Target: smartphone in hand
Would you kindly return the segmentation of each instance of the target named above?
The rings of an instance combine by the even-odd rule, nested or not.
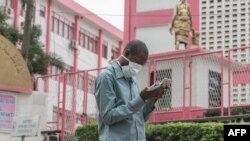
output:
[[[161,84],[161,82],[160,81],[156,81],[154,84],[149,87],[150,92],[151,91],[157,89]]]
[[[162,83],[164,83],[168,82],[170,86],[171,83],[171,79],[165,78],[163,79],[162,79],[161,83],[160,81],[156,81],[154,84],[149,87],[150,92],[152,90],[154,90],[161,86]]]

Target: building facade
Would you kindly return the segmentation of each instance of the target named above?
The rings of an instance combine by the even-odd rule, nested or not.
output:
[[[230,60],[239,62],[243,64],[249,63],[249,49],[241,49],[233,50],[237,48],[249,46],[249,26],[250,21],[249,16],[249,0],[244,0],[186,0],[191,10],[192,24],[194,30],[199,32],[199,47],[212,51],[222,51],[225,57],[228,57],[230,51]],[[149,52],[152,54],[157,54],[163,52],[175,50],[175,43],[174,36],[169,31],[173,17],[174,12],[175,14],[176,5],[181,2],[178,0],[159,0],[155,1],[129,0],[125,2],[125,15],[130,15],[125,17],[125,29],[124,38],[125,42],[132,39],[140,39],[145,41],[149,47]],[[233,76],[231,81],[235,81],[232,87],[232,104],[245,104],[250,103],[249,81],[245,81],[245,77],[241,79],[237,78],[237,83]],[[189,48],[193,47],[189,42]],[[184,49],[184,46],[180,46],[181,49]],[[244,75],[248,78],[250,75]]]
[[[109,61],[117,57],[120,52],[122,44],[123,36],[123,32],[118,29],[88,10],[72,0],[35,0],[32,25],[40,25],[42,30],[42,35],[40,41],[44,46],[43,50],[47,53],[54,53],[61,57],[67,65],[67,71],[75,70],[74,71],[87,69],[100,68],[107,65]],[[19,32],[23,32],[24,23],[25,15],[25,10],[27,10],[23,6],[22,0],[0,0],[0,8],[7,8],[6,12],[9,18],[7,22],[11,25],[13,25],[21,31]],[[51,67],[49,73],[57,73],[59,72],[57,68]]]
[[[210,50],[221,50],[224,52],[224,56],[228,57],[228,51],[235,48],[242,47],[248,47],[250,44],[250,21],[249,10],[250,2],[247,0],[200,0],[199,3],[200,14],[199,18],[200,22],[199,21],[200,27],[200,47]],[[232,102],[235,104],[241,103],[244,104],[250,103],[250,88],[249,82],[242,82],[238,81],[238,82],[234,84],[233,88],[232,97],[233,97]],[[235,50],[230,52],[230,56],[232,60],[246,64],[250,62],[249,49],[244,49],[240,50]],[[250,75],[245,75],[248,77]]]
[[[118,57],[121,53],[123,41],[123,32],[72,0],[35,0],[34,7],[32,25],[40,25],[42,33],[40,40],[43,46],[42,47],[46,54],[55,54],[62,59],[66,66],[65,72],[76,72],[94,69],[94,71],[87,73],[78,73],[72,76],[68,75],[67,78],[67,84],[63,82],[61,75],[56,75],[59,77],[49,77],[49,79],[37,79],[37,83],[38,92],[35,92],[31,95],[23,95],[17,96],[15,106],[18,107],[16,113],[19,117],[23,114],[39,114],[45,123],[48,123],[40,127],[39,131],[44,131],[60,129],[66,131],[73,131],[78,125],[82,125],[87,117],[88,116],[95,118],[97,112],[97,108],[95,103],[95,99],[93,94],[94,82],[101,68],[107,66],[110,61]],[[0,8],[5,11],[8,17],[7,23],[17,28],[21,33],[23,32],[25,15],[25,8],[23,5],[23,0],[0,0]],[[54,66],[49,66],[47,75],[61,74],[59,68]],[[67,90],[66,95],[65,107],[64,112],[62,112],[62,101],[63,85],[64,83]],[[40,105],[44,111],[42,111],[26,108],[27,107],[35,107],[42,101],[47,104]],[[6,140],[19,140],[19,138],[12,138],[9,136],[10,130],[7,134],[1,137]],[[45,138],[39,134],[39,137],[35,138],[35,140],[42,140]],[[46,98],[32,98],[38,95],[46,96]],[[30,105],[26,107],[23,103],[27,103]],[[33,113],[26,111],[38,111]],[[35,102],[31,99],[38,99]],[[88,93],[84,92],[88,89]],[[62,122],[63,117],[65,122]],[[34,138],[29,139],[34,141]]]

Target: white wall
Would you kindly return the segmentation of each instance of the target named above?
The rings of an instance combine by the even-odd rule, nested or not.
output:
[[[171,51],[175,50],[175,42],[174,35],[171,35],[169,31],[169,26],[167,25],[161,25],[157,26],[141,27],[136,29],[136,37],[134,38],[141,40],[145,42],[149,50],[149,54],[153,54],[162,52]]]
[[[47,121],[53,121],[53,106],[57,107],[58,105],[58,94],[60,94],[60,102],[62,102],[63,94],[63,83],[61,83],[60,88],[60,93],[58,88],[59,84],[58,81],[51,79],[49,79],[49,92],[45,94],[48,95],[48,102],[47,113],[48,111]],[[88,93],[87,100],[87,114],[92,116],[96,114],[98,110],[96,106],[96,103],[94,95],[90,93]],[[83,107],[84,93],[81,89],[77,89],[76,94],[76,111],[78,114],[82,114],[83,110]],[[73,91],[71,86],[67,85],[66,90],[66,110],[71,110],[72,108],[72,93]],[[40,80],[39,83],[39,90],[38,88],[39,93],[44,93],[43,90],[43,81]],[[60,107],[62,108],[61,105],[60,103]],[[41,87],[40,85],[41,83]]]
[[[139,12],[150,11],[157,10],[166,9],[170,9],[175,7],[175,5],[179,3],[179,0],[137,0],[136,3],[136,11]]]
[[[27,94],[17,93],[13,93],[0,91],[0,94],[4,94],[12,96],[15,96],[16,103],[15,110],[15,116],[31,116],[40,115],[40,121],[39,125],[38,136],[36,137],[29,137],[25,138],[25,141],[32,141],[36,140],[37,141],[41,141],[43,140],[43,136],[39,133],[46,128],[46,122],[47,112],[46,103],[47,99],[46,95],[40,95],[37,93]],[[10,132],[4,132],[6,133],[0,132],[1,141],[20,141],[21,139],[21,137],[12,137],[10,136]]]
[[[205,107],[207,108],[208,106],[208,82],[209,70],[221,73],[221,68],[220,63],[218,58],[204,57],[205,56],[201,57],[197,57],[194,59],[193,60],[192,64],[193,68],[192,75],[192,83],[193,81],[192,90],[192,106]],[[224,102],[224,106],[227,106],[228,100],[228,98],[227,91],[228,93],[227,86],[224,86]],[[227,67],[228,66],[224,65],[224,82],[227,82],[227,75],[228,77],[227,71]]]

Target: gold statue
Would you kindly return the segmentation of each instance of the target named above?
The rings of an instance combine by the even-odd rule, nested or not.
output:
[[[193,29],[192,28],[192,20],[190,8],[186,0],[182,0],[179,2],[181,3],[177,5],[175,10],[174,17],[172,21],[170,29],[170,32],[172,35],[174,30],[175,34],[175,40],[176,50],[179,50],[179,46],[182,42],[185,46],[186,49],[188,44],[189,39],[189,35],[193,36],[193,40],[197,40],[198,39],[194,39],[194,33],[195,33]]]

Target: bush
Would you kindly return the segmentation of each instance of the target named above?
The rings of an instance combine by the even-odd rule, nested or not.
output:
[[[158,125],[154,125],[150,124],[146,126],[146,132],[147,140],[150,141],[223,141],[223,124],[221,123],[168,123],[166,124]]]
[[[78,140],[79,141],[98,141],[98,128],[97,124],[93,123],[89,124],[88,124],[82,127],[79,127],[76,131],[75,135]]]
[[[239,115],[246,114],[250,114],[250,106],[241,106],[239,107],[231,107],[231,115]],[[220,116],[221,114],[221,109],[209,109],[205,111],[204,114],[205,117],[209,117]],[[224,108],[224,116],[227,116],[228,114],[228,108]]]
[[[223,141],[223,123],[168,123],[164,124],[146,124],[146,136],[148,141]],[[98,134],[97,129],[98,129],[96,124],[91,124],[78,128],[76,132],[76,136],[79,141],[98,141]]]

